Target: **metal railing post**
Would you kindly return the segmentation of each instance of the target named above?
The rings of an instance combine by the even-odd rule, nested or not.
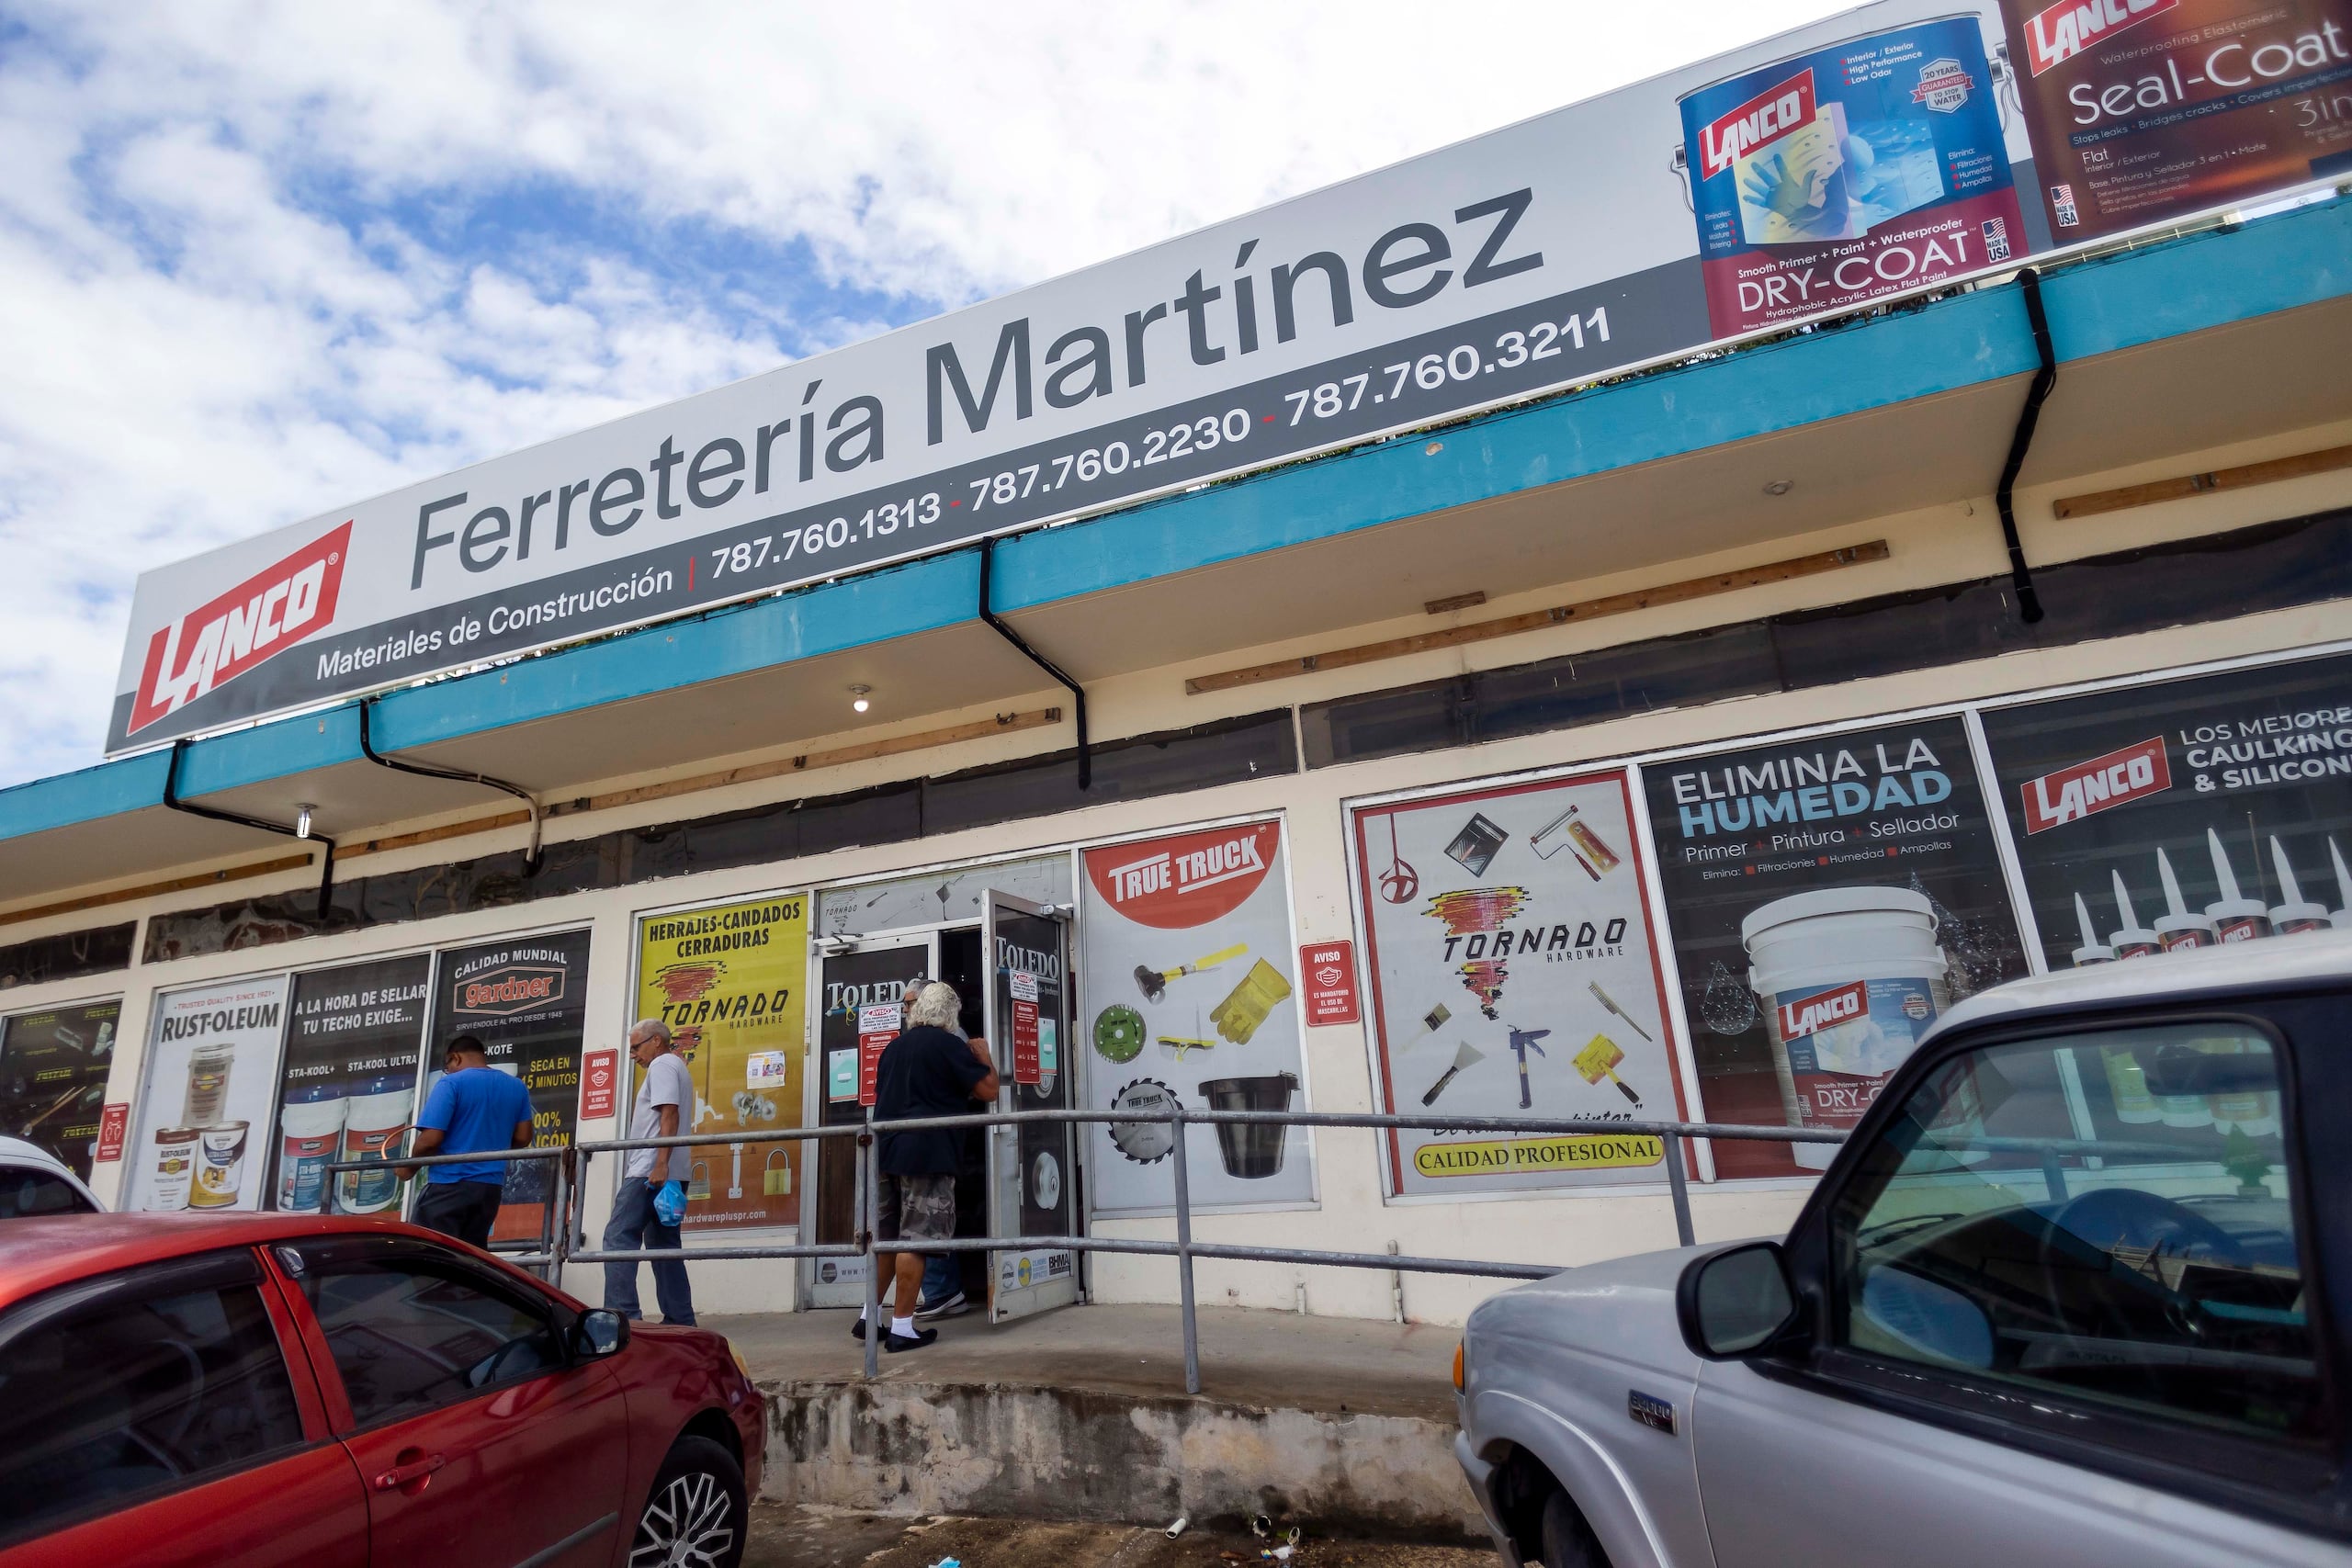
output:
[[[878,1141],[869,1129],[858,1134],[859,1243],[866,1260],[865,1316],[864,1342],[864,1376],[870,1381],[877,1375],[879,1343],[889,1326],[879,1312],[880,1269],[875,1234],[878,1221]]]
[[[1679,1133],[1668,1133],[1663,1135],[1664,1147],[1679,1245],[1685,1247],[1696,1245],[1687,1176],[1683,1159],[1683,1141]]]
[[[1176,1259],[1179,1272],[1185,1386],[1188,1395],[1201,1393],[1191,1224],[1186,1122],[1182,1105],[1171,1099],[1170,1117],[1171,1126],[1177,1240]]]
[[[571,1149],[567,1146],[561,1157],[554,1162],[551,1196],[551,1211],[546,1245],[548,1253],[546,1278],[549,1283],[561,1289],[564,1260],[568,1251],[566,1239],[569,1229],[570,1178],[573,1156]]]

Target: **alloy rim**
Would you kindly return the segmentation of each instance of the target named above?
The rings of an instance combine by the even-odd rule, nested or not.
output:
[[[641,1517],[629,1560],[630,1568],[719,1568],[734,1541],[731,1503],[726,1489],[709,1472],[695,1472],[674,1478],[648,1506]]]

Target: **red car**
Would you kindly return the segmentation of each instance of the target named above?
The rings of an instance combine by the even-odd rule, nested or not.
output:
[[[28,1217],[0,1226],[0,1568],[85,1563],[308,1568],[559,1568],[738,1563],[764,1447],[765,1404],[723,1337],[700,1328],[634,1325],[449,1239],[391,1221],[309,1216],[132,1214]]]

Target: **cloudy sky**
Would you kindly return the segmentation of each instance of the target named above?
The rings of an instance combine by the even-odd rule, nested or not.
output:
[[[96,761],[136,574],[213,546],[1035,281],[1756,39],[1841,7],[1828,0],[1351,4],[671,5],[68,3],[0,0],[0,566],[15,614],[0,652],[0,784]]]

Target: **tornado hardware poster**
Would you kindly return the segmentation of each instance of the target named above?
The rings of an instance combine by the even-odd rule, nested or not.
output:
[[[1085,850],[1077,1039],[1069,1049],[1083,1057],[1088,1104],[1099,1109],[1281,1111],[1308,1110],[1283,823],[1271,820],[1172,833]],[[1195,1209],[1314,1200],[1313,1141],[1304,1127],[1236,1125],[1188,1127],[1189,1194]],[[1089,1179],[1096,1213],[1164,1212],[1173,1205],[1170,1130],[1163,1123],[1090,1124]]]
[[[1684,355],[1713,344],[2008,268],[2063,242],[2344,174],[2348,0],[2291,0],[2238,14],[2212,0],[1990,5],[1884,0],[949,315],[281,527],[140,578],[107,728],[109,754],[1121,505]]]
[[[118,998],[20,1014],[0,1021],[0,1134],[26,1139],[56,1156],[85,1180],[89,1178],[120,1013]]]
[[[644,918],[639,924],[638,1017],[659,1017],[672,1025],[698,1095],[691,1130],[715,1141],[695,1146],[684,1228],[716,1230],[797,1224],[804,1181],[797,1147],[788,1142],[749,1144],[724,1141],[731,1133],[771,1133],[801,1125],[806,1055],[804,984],[808,971],[808,898],[799,893]]]
[[[1394,1113],[1671,1121],[1683,1117],[1674,1044],[1647,909],[1645,874],[1635,852],[1627,775],[1616,771],[1527,784],[1442,793],[1351,809],[1350,828],[1362,906],[1382,1109]],[[1393,1190],[1403,1195],[1662,1180],[1664,1143],[1646,1134],[1539,1134],[1392,1132],[1387,1136]]]
[[[258,1209],[267,1159],[262,1148],[275,1107],[289,987],[286,976],[272,974],[162,993],[155,997],[133,1138],[125,1156],[131,1167],[122,1205],[125,1209],[179,1212]]]
[[[2048,969],[2148,958],[2192,947],[2292,938],[2352,923],[2352,657],[2340,656],[2245,669],[1985,710],[1983,724],[2041,944]]]
[[[1642,774],[1706,1121],[1849,1130],[1926,1029],[1953,1003],[2028,969],[1987,808],[1961,718],[1946,716],[1646,763]],[[1723,1178],[1785,1176],[1826,1168],[1835,1146],[1713,1140],[1714,1170]]]
[[[458,1033],[473,1033],[486,1044],[492,1067],[514,1072],[531,1094],[535,1147],[568,1147],[576,1133],[591,933],[581,931],[517,938],[441,951],[426,1051],[431,1064],[424,1092],[440,1076],[439,1053]],[[537,1239],[542,1233],[552,1188],[550,1163],[543,1160],[510,1162],[492,1241]]]
[[[308,1213],[318,1210],[332,1190],[334,1213],[398,1213],[401,1197],[389,1159],[405,1148],[417,1109],[418,1084],[425,1069],[424,1033],[431,989],[431,955],[419,953],[305,972],[295,978],[280,1095],[273,1134],[263,1146],[267,1163],[264,1206]],[[345,1173],[330,1185],[324,1167],[345,1158],[383,1162],[383,1168]],[[498,1064],[505,1071],[517,1070],[508,1057]]]

